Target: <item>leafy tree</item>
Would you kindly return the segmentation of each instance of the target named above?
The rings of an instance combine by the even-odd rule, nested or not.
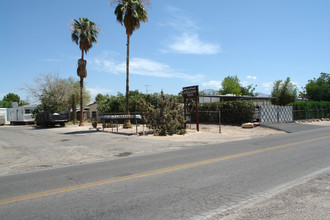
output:
[[[104,113],[124,113],[126,109],[126,98],[123,93],[119,93],[116,95],[106,95],[98,94],[95,99],[98,104],[98,110],[101,114]],[[159,93],[147,94],[141,93],[137,90],[133,91],[130,91],[129,94],[130,101],[129,102],[131,111],[136,113],[141,111],[140,110],[137,103],[142,99],[146,101],[146,103],[147,103],[153,106],[158,106],[161,94]],[[182,94],[179,93],[176,97],[176,95],[164,95],[167,96],[172,96],[176,99],[178,103],[183,103],[183,99]]]
[[[118,93],[116,96],[110,95],[112,96],[108,95],[102,96],[102,99],[98,99],[98,111],[100,114],[105,113],[121,113],[125,111],[125,98],[122,93]]]
[[[241,86],[242,95],[245,96],[255,96],[254,90],[255,92],[255,87],[253,85],[249,85],[246,87]]]
[[[312,100],[315,101],[330,101],[330,74],[325,73],[321,73],[319,78],[311,80],[309,80],[305,87],[306,91],[306,96]]]
[[[0,100],[0,108],[11,108],[12,107],[12,103],[7,101]]]
[[[236,76],[229,76],[225,78],[224,79],[221,84],[222,86],[221,91],[220,89],[220,94],[222,95],[231,94],[238,95],[242,95],[241,87],[240,85],[240,81],[238,77]]]
[[[53,113],[55,112],[59,112],[63,111],[67,109],[67,103],[62,99],[58,99],[55,91],[46,91],[42,94],[41,99],[41,103],[38,107],[38,110],[43,111],[49,111]]]
[[[13,93],[9,93],[3,97],[2,101],[0,101],[0,107],[3,108],[11,108],[12,106],[12,102],[17,102],[18,104],[18,106],[28,105],[29,103],[23,100],[21,100],[19,95]]]
[[[177,97],[177,101],[180,103],[184,103],[183,91],[182,93],[182,91],[178,93]],[[206,95],[201,92],[199,92],[199,95]]]
[[[111,2],[118,4],[115,9],[115,13],[117,21],[121,24],[125,26],[127,38],[127,47],[126,70],[126,115],[130,115],[129,108],[129,55],[130,37],[136,29],[140,29],[140,22],[148,22],[147,11],[144,4],[150,4],[149,1],[133,0],[115,0]],[[128,128],[132,127],[130,121],[131,120],[126,120],[123,128]]]
[[[97,43],[96,39],[98,34],[99,33],[95,23],[91,21],[87,18],[79,18],[79,20],[74,19],[71,25],[71,29],[72,33],[71,34],[72,41],[74,41],[79,47],[82,53],[81,57],[82,58],[78,60],[78,65],[77,74],[80,78],[80,100],[81,112],[83,108],[83,85],[83,81],[87,76],[87,72],[86,67],[87,63],[84,59],[84,53],[88,54],[87,53],[93,45],[93,43]],[[80,121],[79,126],[83,125],[83,114],[80,114]]]
[[[104,96],[100,94],[96,97],[98,101],[97,100],[98,106],[98,111],[101,113],[124,113],[126,109],[126,98],[122,93],[118,93],[116,96],[110,95],[106,95]],[[130,108],[132,112],[138,112],[137,103],[140,99],[144,99],[147,103],[149,103],[153,105],[158,105],[159,93],[149,94],[145,94],[141,93],[137,90],[134,91],[130,91],[129,94],[130,101],[129,102],[130,106],[128,107]]]
[[[15,102],[19,103],[20,101],[20,96],[16,94],[12,93],[8,93],[8,94],[4,96],[3,101],[11,102]]]
[[[78,97],[78,102],[80,99],[80,82],[71,77],[67,79],[60,78],[58,74],[54,74],[48,73],[50,74],[43,75],[34,79],[35,85],[27,85],[25,89],[30,95],[34,100],[34,102],[39,103],[38,107],[39,111],[46,111],[57,112],[65,110],[72,105],[72,94],[76,94]],[[88,91],[84,87],[83,92],[83,99],[87,102],[91,101],[91,97]]]
[[[299,91],[299,93],[298,97],[302,99],[308,99],[307,92],[306,91],[306,87],[301,87],[301,89],[303,90]]]
[[[95,98],[95,102],[98,103],[99,103],[103,100],[105,96],[100,93],[98,93]]]
[[[273,88],[271,94],[275,99],[273,99],[270,101],[273,103],[271,104],[284,106],[295,101],[297,97],[297,90],[296,86],[292,83],[290,82],[290,78],[288,77],[285,81],[279,80],[275,81],[273,85]]]
[[[252,86],[254,85],[250,85],[246,87],[243,87],[240,82],[240,81],[236,74],[235,76],[229,76],[225,78],[224,79],[221,84],[222,86],[222,87],[219,91],[220,94],[222,95],[231,94],[239,96],[243,95],[250,96],[254,96],[254,93],[255,87]]]
[[[20,106],[29,105],[29,103],[23,100],[21,100],[18,105]]]
[[[64,81],[64,83],[68,84],[69,89],[68,91],[68,97],[69,97],[68,101],[68,105],[72,105],[72,94],[75,94],[77,104],[81,105],[81,90],[80,81],[76,80],[72,77],[67,78],[69,79],[63,79]],[[83,90],[83,98],[84,102],[83,105],[85,108],[90,101],[91,103],[91,96],[88,90],[84,87]],[[69,92],[71,92],[71,96],[69,93]]]

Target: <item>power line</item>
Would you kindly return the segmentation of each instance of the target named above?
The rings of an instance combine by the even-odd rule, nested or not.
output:
[[[147,94],[152,90],[147,89],[152,86],[150,85],[144,85],[146,88],[146,94]]]

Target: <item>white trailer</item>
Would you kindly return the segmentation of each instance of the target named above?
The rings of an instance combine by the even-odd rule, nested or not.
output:
[[[36,108],[36,106],[30,105],[24,105],[26,106],[21,106],[10,108],[7,109],[7,113],[8,121],[10,121],[10,124],[27,123],[31,123],[35,121],[33,117],[32,111]]]
[[[7,112],[7,108],[0,108],[0,117],[3,118],[4,118],[4,124],[10,124],[10,121],[8,121]]]

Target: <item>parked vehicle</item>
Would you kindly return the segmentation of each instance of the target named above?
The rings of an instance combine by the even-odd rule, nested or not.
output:
[[[70,117],[69,111],[65,111],[57,113],[52,113],[48,111],[43,111],[45,112],[41,112],[36,115],[36,122],[37,126],[47,127],[51,127],[57,125],[55,124],[59,124],[62,128],[63,127],[65,126],[65,122],[68,122],[69,120],[69,115]]]

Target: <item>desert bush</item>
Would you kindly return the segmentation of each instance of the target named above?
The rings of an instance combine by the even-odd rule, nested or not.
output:
[[[116,94],[118,95],[106,95],[98,94],[95,101],[98,103],[98,111],[101,113],[124,113],[126,110],[126,99],[124,94],[120,93]],[[131,113],[134,112],[139,112],[137,105],[137,103],[140,99],[144,99],[145,101],[153,106],[158,106],[160,98],[161,93],[145,94],[141,93],[137,90],[133,91],[129,91],[129,108]],[[173,97],[181,102],[182,96],[177,95],[179,96],[173,96]]]
[[[177,134],[184,134],[185,132],[184,125],[185,121],[183,115],[183,109],[179,107],[179,104],[176,98],[172,96],[168,96],[164,95],[163,91],[162,91],[155,105],[149,103],[144,99],[142,98],[138,100],[137,104],[138,110],[143,114],[143,119],[146,123],[148,127],[154,129],[154,135],[158,136],[159,135],[163,136]]]

